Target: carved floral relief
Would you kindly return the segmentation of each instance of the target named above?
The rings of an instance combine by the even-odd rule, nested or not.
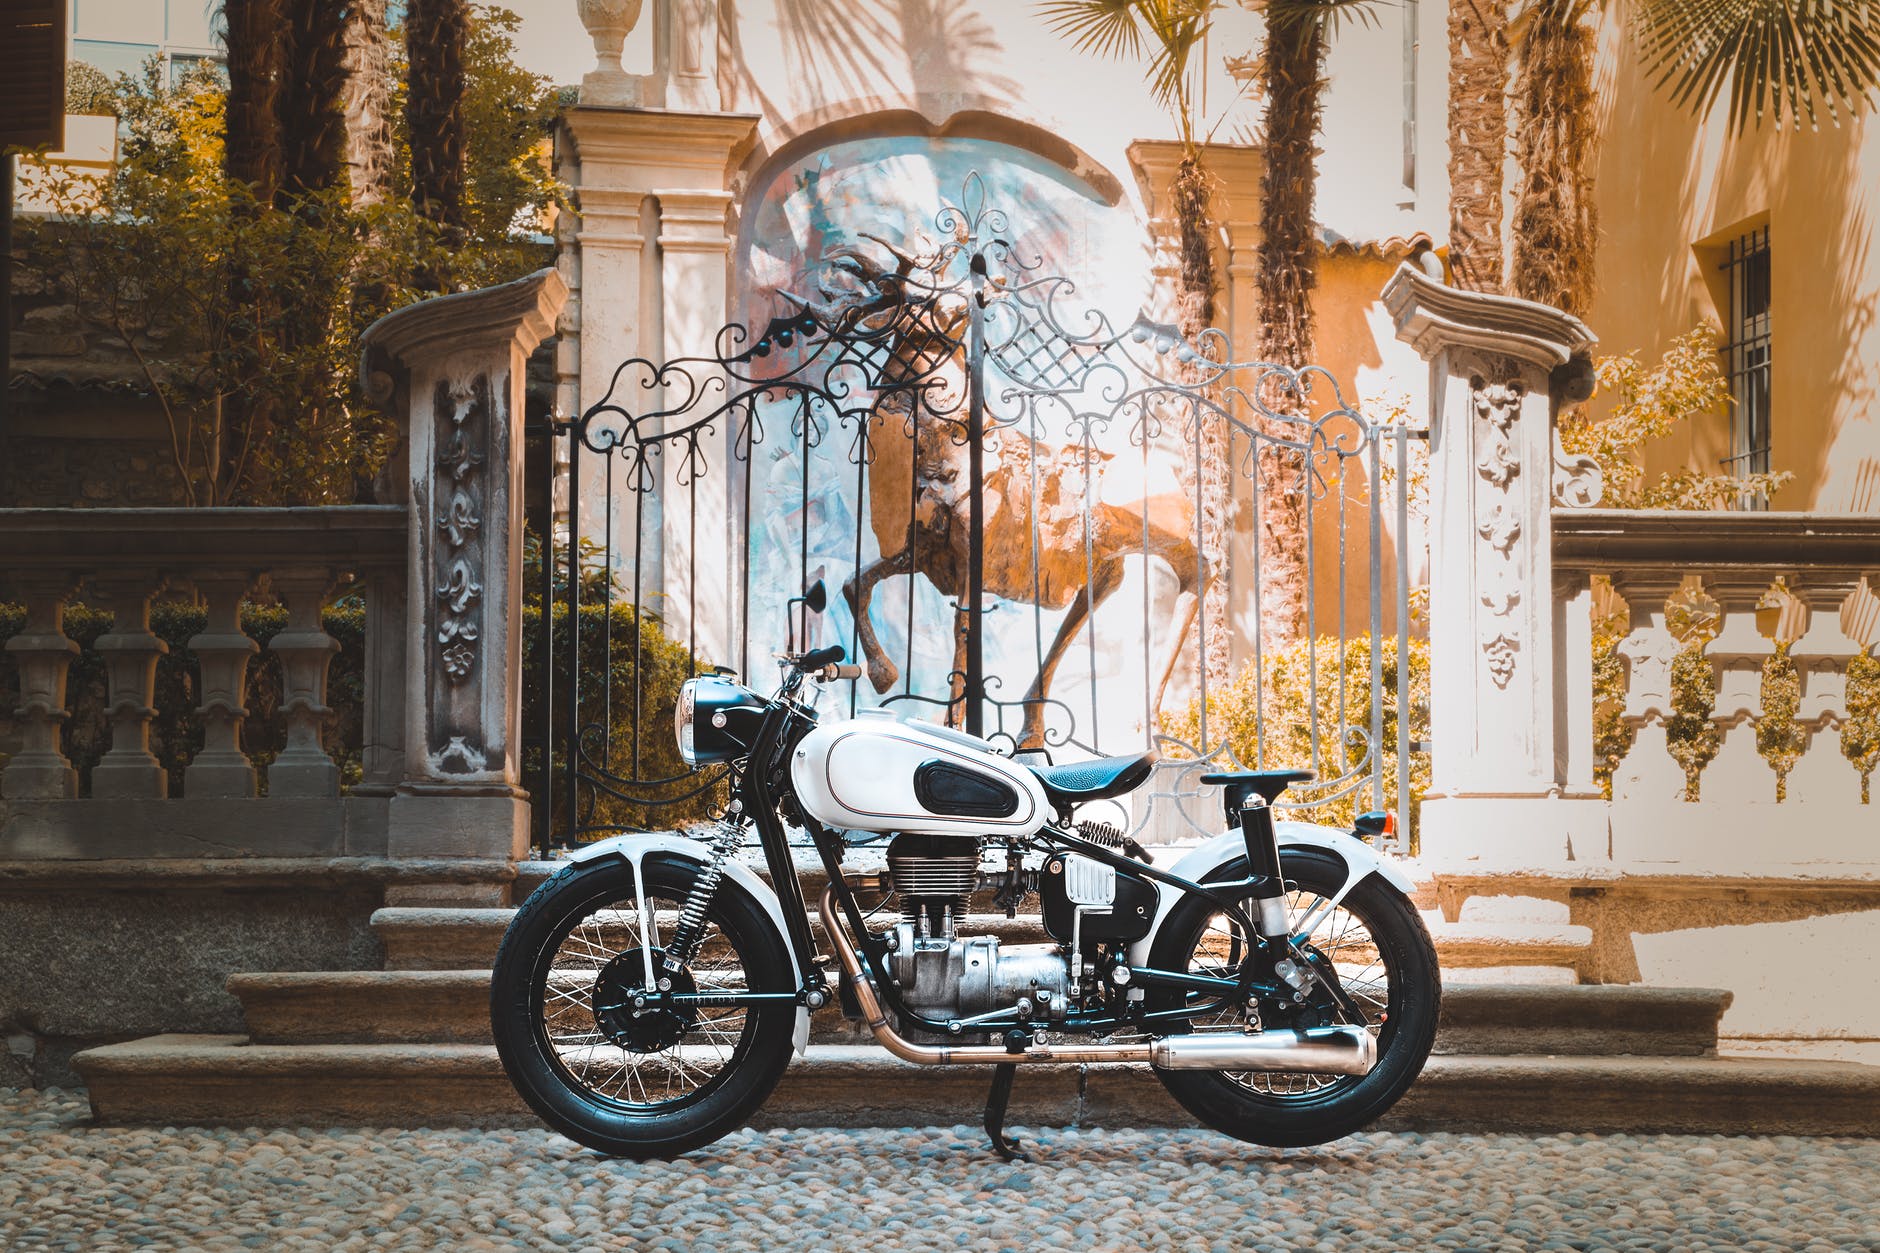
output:
[[[1522,640],[1513,612],[1519,604],[1527,560],[1519,500],[1512,487],[1522,471],[1515,430],[1528,389],[1518,378],[1492,382],[1479,373],[1470,378],[1472,420],[1475,424],[1476,470],[1479,477],[1475,507],[1475,530],[1482,543],[1474,554],[1478,600],[1492,615],[1482,625],[1481,646],[1492,682],[1505,689],[1514,675]]]

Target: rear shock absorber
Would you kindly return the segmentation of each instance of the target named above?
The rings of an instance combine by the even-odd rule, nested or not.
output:
[[[724,873],[725,864],[742,843],[744,830],[735,807],[730,814],[716,823],[708,845],[710,854],[685,902],[662,963],[668,973],[675,973],[692,960],[703,939],[706,917]]]

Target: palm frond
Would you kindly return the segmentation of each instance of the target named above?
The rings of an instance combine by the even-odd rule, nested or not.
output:
[[[1142,37],[1138,22],[1139,0],[1041,0],[1037,8],[1054,33],[1070,40],[1075,50],[1113,59],[1141,56]]]
[[[1280,31],[1296,30],[1307,27],[1317,27],[1328,38],[1335,37],[1348,22],[1367,28],[1376,26],[1379,19],[1377,10],[1390,0],[1264,0],[1251,6],[1265,15],[1269,29]]]
[[[1880,0],[1645,0],[1636,13],[1637,34],[1647,72],[1677,105],[1706,113],[1728,89],[1731,127],[1735,132],[1771,117],[1778,127],[1788,124],[1818,126],[1823,112],[1837,124],[1843,111],[1857,115],[1880,85]]]

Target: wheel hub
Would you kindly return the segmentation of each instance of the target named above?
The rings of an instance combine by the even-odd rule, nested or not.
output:
[[[668,981],[669,987],[648,993],[645,988],[646,955],[640,947],[617,954],[598,972],[592,992],[592,1007],[598,1031],[617,1047],[642,1054],[671,1048],[698,1019],[696,1008],[675,1008],[668,1003],[668,995],[695,993],[695,982],[686,968],[668,972],[663,968],[664,951],[656,948],[649,954],[656,979]]]

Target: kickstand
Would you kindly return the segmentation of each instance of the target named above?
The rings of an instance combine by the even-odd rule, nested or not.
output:
[[[1000,1157],[1009,1162],[1029,1160],[1019,1150],[1020,1142],[1003,1134],[1003,1124],[1016,1072],[1016,1064],[1001,1064],[994,1067],[995,1072],[985,1109],[984,1126],[990,1138],[993,1149]]]

